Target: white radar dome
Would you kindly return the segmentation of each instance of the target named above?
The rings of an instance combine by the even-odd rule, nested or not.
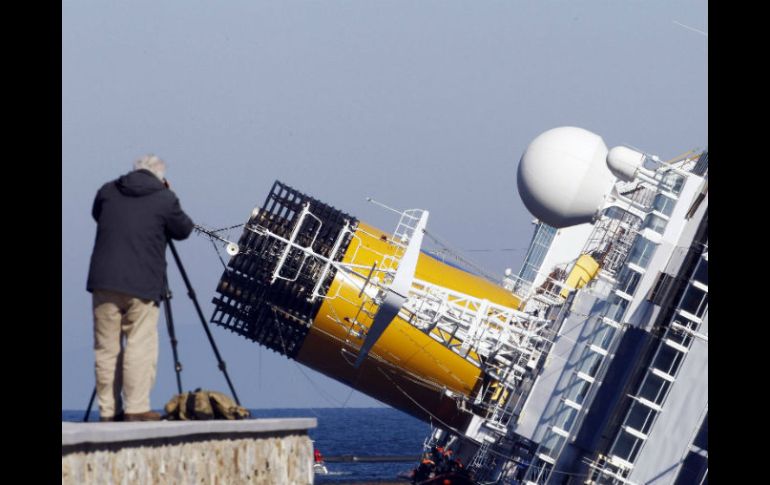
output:
[[[532,214],[546,224],[558,228],[589,222],[602,204],[604,195],[609,193],[615,180],[606,163],[608,149],[601,137],[587,130],[575,127],[559,127],[547,131],[536,137],[529,145],[522,156],[518,169],[517,183],[520,196],[524,204]]]

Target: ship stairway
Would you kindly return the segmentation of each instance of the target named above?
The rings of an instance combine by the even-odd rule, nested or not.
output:
[[[495,461],[490,459],[490,451],[494,443],[487,438],[482,440],[481,444],[474,456],[469,464],[469,467],[473,472],[475,479],[481,481],[485,480],[494,470],[495,466]]]

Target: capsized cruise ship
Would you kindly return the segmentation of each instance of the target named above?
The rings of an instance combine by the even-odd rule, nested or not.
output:
[[[532,239],[520,272],[502,271],[499,278],[484,273],[461,256],[451,265],[424,250],[424,238],[442,243],[430,231],[428,210],[396,210],[380,204],[398,215],[395,231],[385,232],[283,183],[276,182],[262,207],[254,209],[237,242],[198,226],[198,230],[224,243],[231,257],[219,283],[211,321],[431,424],[433,432],[423,440],[426,451],[439,446],[452,451],[478,483],[528,484],[707,484],[708,342],[708,152],[693,151],[668,161],[621,146],[608,149],[600,135],[575,127],[559,127],[537,136],[524,151],[518,170],[518,188],[523,202],[535,219]]]

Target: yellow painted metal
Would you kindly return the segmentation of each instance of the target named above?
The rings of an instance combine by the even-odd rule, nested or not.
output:
[[[349,281],[338,271],[296,358],[296,360],[395,406],[403,403],[403,397],[394,386],[414,388],[414,383],[436,390],[449,389],[469,397],[479,383],[481,369],[399,317],[395,318],[373,347],[367,360],[358,371],[351,366],[363,341],[360,325],[369,328],[377,308],[365,294],[359,297],[360,289]],[[471,296],[517,309],[521,302],[505,289],[486,280],[441,262],[426,254],[420,253],[414,277]],[[381,254],[391,254],[390,235],[359,221],[359,226],[341,262],[360,265],[358,284],[368,276],[378,278],[378,271],[370,272],[374,262],[381,269],[385,263]],[[426,398],[422,401],[409,404],[428,409],[439,406],[440,402]],[[376,367],[387,368],[393,382],[389,382],[374,371]],[[366,301],[370,302],[359,312],[359,307]]]
[[[565,286],[570,287],[562,289],[559,295],[566,299],[569,293],[569,288],[576,289],[580,289],[593,279],[598,272],[600,266],[599,263],[588,254],[582,254],[576,262],[565,282]]]

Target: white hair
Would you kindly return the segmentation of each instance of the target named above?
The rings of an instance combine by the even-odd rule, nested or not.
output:
[[[164,180],[166,167],[164,161],[151,153],[140,158],[134,162],[134,169],[136,170],[145,169],[150,171],[162,181]]]

